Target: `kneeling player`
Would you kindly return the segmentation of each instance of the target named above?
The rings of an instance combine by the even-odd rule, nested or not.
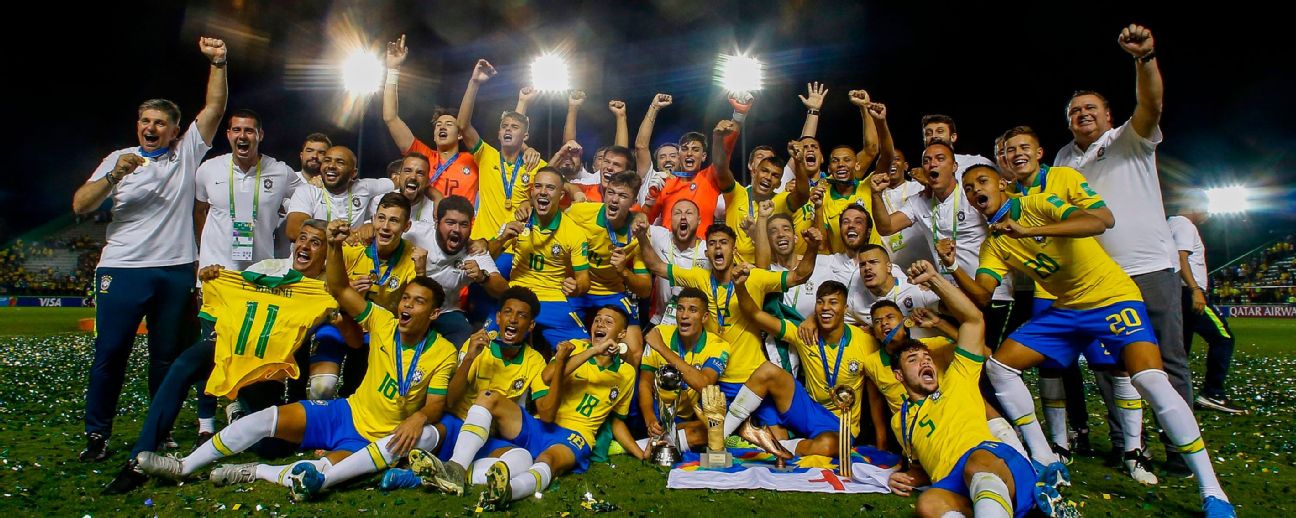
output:
[[[955,356],[943,376],[939,373],[929,349],[919,341],[907,340],[896,352],[892,375],[903,384],[907,395],[899,412],[891,418],[892,429],[901,440],[910,464],[908,471],[892,473],[889,484],[893,492],[906,496],[918,486],[931,485],[918,499],[916,510],[919,516],[938,517],[957,512],[964,516],[991,517],[1025,516],[1032,506],[1036,474],[1029,460],[1012,447],[997,440],[986,426],[983,413],[984,401],[979,388],[979,380],[985,357],[983,316],[973,303],[940,275],[928,261],[917,261],[911,271],[911,279],[935,291],[961,323]]]

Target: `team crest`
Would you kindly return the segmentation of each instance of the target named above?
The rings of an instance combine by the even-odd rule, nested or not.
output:
[[[523,388],[524,384],[524,380],[520,378],[514,381],[512,385],[512,390],[519,391]]]
[[[424,376],[423,371],[419,370],[413,374],[411,379],[411,383],[415,385],[419,384],[422,380]]]
[[[526,184],[530,182],[530,178],[529,174],[525,173],[521,176],[522,183]]]
[[[1100,160],[1104,158],[1106,147],[1107,146],[1101,146],[1098,150],[1096,154],[1096,160]]]
[[[273,179],[269,178],[265,178],[263,182],[263,188],[268,191],[273,189]]]
[[[397,290],[400,286],[400,281],[397,277],[393,277],[389,279],[387,285],[388,289],[393,290]]]
[[[612,388],[609,394],[609,400],[611,401],[615,401],[620,394],[618,388],[613,387],[615,388]]]
[[[691,191],[695,191],[697,188],[697,184],[690,184],[689,188],[690,188]]]
[[[931,401],[935,401],[939,400],[942,394],[940,390],[936,390],[936,391],[929,395],[927,399]]]
[[[848,372],[853,375],[859,374],[861,367],[859,360],[851,360],[848,365]]]
[[[561,246],[556,244],[551,247],[551,253],[554,257],[558,257],[561,252]]]
[[[957,215],[957,218],[959,222],[961,222],[965,221],[965,212],[962,210],[960,210]]]
[[[101,277],[99,285],[99,292],[107,292],[109,288],[112,281],[112,275],[105,275]]]
[[[354,208],[360,208],[362,202],[360,198],[354,198],[353,196],[352,200],[352,204]]]
[[[912,297],[906,297],[903,302],[904,306],[908,309],[912,309],[913,307]]]
[[[815,289],[813,281],[808,281],[804,284],[805,288],[805,292],[810,293],[814,293]]]
[[[462,169],[462,173],[467,176],[471,174],[470,168],[468,167],[463,167]]]
[[[1043,236],[1036,236],[1032,238],[1038,243],[1042,244],[1047,239]]]

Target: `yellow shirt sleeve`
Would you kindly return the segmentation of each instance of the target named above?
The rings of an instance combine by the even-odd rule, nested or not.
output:
[[[1102,197],[1091,188],[1082,174],[1074,169],[1065,167],[1054,167],[1049,170],[1049,183],[1058,182],[1058,190],[1063,194],[1061,198],[1066,202],[1077,207],[1088,209],[1095,209],[1105,207],[1105,202]]]
[[[433,350],[440,352],[440,357],[430,375],[430,379],[427,389],[428,394],[444,396],[448,394],[448,386],[456,369],[457,351],[453,345],[442,336],[438,336],[436,341],[432,344]]]

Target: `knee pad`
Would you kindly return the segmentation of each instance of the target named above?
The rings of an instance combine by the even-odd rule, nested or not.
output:
[[[337,374],[316,374],[310,376],[307,389],[307,398],[310,400],[327,400],[334,399],[336,396],[339,377]]]

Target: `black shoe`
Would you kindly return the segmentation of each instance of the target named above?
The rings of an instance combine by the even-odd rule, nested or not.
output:
[[[140,470],[136,461],[133,457],[123,467],[112,481],[106,486],[102,492],[105,495],[116,495],[128,493],[142,486],[149,478]]]
[[[108,446],[108,441],[109,437],[101,434],[92,432],[87,434],[87,444],[85,448],[79,455],[79,460],[83,462],[98,462],[107,458],[112,453]]]
[[[199,432],[196,439],[194,446],[195,450],[202,445],[211,439],[216,433],[210,432]]]
[[[1088,430],[1080,430],[1077,434],[1073,444],[1074,447],[1072,451],[1077,455],[1087,457],[1096,457],[1097,453],[1093,448],[1090,439]]]
[[[1068,449],[1056,444],[1051,444],[1052,451],[1058,456],[1058,460],[1065,465],[1070,465],[1072,461],[1072,452]]]
[[[1194,474],[1187,464],[1182,454],[1175,452],[1167,452],[1167,459],[1163,465],[1163,468],[1169,476],[1181,478],[1192,478]]]

